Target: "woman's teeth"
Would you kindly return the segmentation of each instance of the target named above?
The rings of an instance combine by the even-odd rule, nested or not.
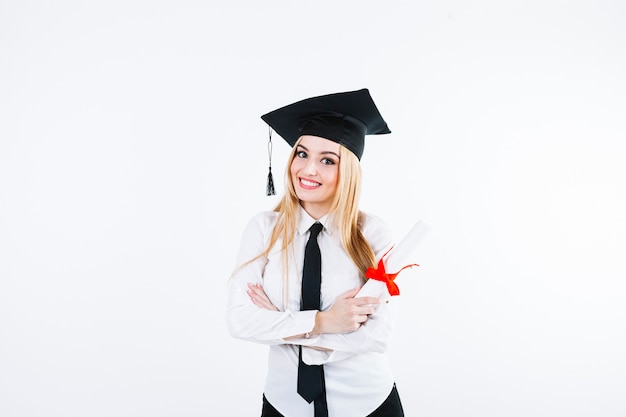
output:
[[[306,186],[313,187],[321,185],[320,183],[315,182],[303,179],[300,179],[301,183]]]

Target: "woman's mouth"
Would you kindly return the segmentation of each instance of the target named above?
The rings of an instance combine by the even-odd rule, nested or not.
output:
[[[318,188],[321,184],[315,181],[303,178],[299,178],[300,186],[304,189],[305,189],[309,190]]]

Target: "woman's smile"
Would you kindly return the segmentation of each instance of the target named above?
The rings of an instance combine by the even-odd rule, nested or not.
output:
[[[300,178],[300,186],[305,189],[310,190],[316,189],[322,185],[321,183],[308,179],[304,178]]]

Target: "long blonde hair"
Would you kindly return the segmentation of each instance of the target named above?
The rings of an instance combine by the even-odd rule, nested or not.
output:
[[[345,147],[340,145],[339,177],[336,191],[329,214],[329,218],[340,231],[342,245],[360,272],[364,276],[367,269],[375,265],[375,253],[361,232],[362,216],[358,208],[361,188],[361,168],[358,158]],[[300,204],[290,173],[290,167],[297,154],[297,146],[300,140],[293,147],[285,173],[285,194],[273,211],[278,213],[277,220],[272,232],[267,248],[259,257],[267,257],[272,248],[280,239],[282,243],[280,248],[283,256],[285,277],[287,276],[289,253],[289,249],[296,231],[297,210]]]

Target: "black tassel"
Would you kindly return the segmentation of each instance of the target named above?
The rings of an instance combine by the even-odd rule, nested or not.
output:
[[[267,180],[266,192],[266,196],[275,195],[275,191],[274,182],[273,178],[271,165],[272,155],[272,130],[270,126],[269,131],[268,149],[269,163],[269,170]]]
[[[271,167],[270,165],[267,180],[266,192],[266,196],[276,195],[275,194],[274,182]]]

